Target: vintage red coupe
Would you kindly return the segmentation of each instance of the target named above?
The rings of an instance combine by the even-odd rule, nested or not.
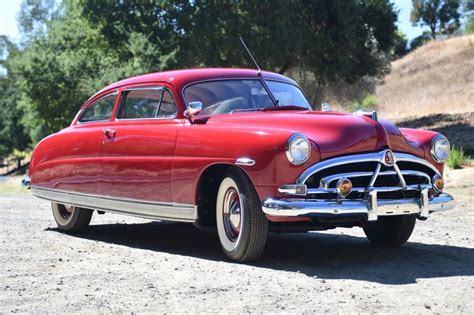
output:
[[[449,153],[449,141],[437,132],[399,128],[374,113],[344,113],[313,110],[304,94],[293,80],[275,73],[241,69],[195,69],[147,74],[120,81],[101,90],[85,103],[69,127],[45,138],[37,146],[32,156],[29,173],[32,192],[35,196],[52,201],[53,214],[60,230],[73,233],[81,231],[89,224],[93,211],[119,213],[153,219],[189,222],[201,227],[216,227],[223,250],[234,261],[250,261],[258,258],[264,249],[269,230],[305,231],[357,226],[363,228],[369,240],[375,245],[400,246],[406,242],[414,229],[416,218],[425,220],[431,212],[450,209],[454,206],[453,198],[443,191],[443,167]]]

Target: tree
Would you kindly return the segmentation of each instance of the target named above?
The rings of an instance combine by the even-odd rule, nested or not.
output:
[[[431,40],[431,36],[429,32],[425,31],[427,32],[423,32],[422,34],[415,38],[411,40],[410,45],[410,51],[414,50],[419,47],[420,47]]]
[[[244,38],[257,59],[261,68],[286,74],[293,69],[303,69],[312,73],[319,90],[311,96],[316,97],[321,96],[321,90],[333,82],[339,81],[354,82],[367,75],[377,75],[385,70],[388,60],[385,55],[391,52],[395,36],[397,15],[391,3],[386,0],[341,1],[321,0],[310,1],[264,0],[232,1],[190,1],[180,0],[137,3],[127,1],[110,3],[85,0],[83,12],[97,27],[101,28],[104,36],[111,39],[113,47],[122,47],[125,30],[149,34],[149,41],[166,54],[173,53],[173,63],[167,63],[165,67],[180,68],[209,66],[214,67],[255,67],[238,40],[240,35]],[[125,21],[122,27],[119,21]]]
[[[19,96],[17,89],[15,87],[15,78],[9,70],[5,57],[16,53],[16,48],[12,42],[10,42],[6,36],[0,36],[0,48],[2,58],[0,60],[0,67],[5,68],[5,73],[0,76],[0,157],[4,157],[10,154],[14,148],[21,150],[25,150],[29,143],[29,139],[25,134],[24,129],[20,122],[23,112],[17,108],[17,103]]]
[[[87,18],[83,16],[82,12],[75,1],[64,1],[61,15],[45,22],[46,31],[36,33],[23,44],[25,48],[19,53],[11,56],[8,62],[10,69],[16,76],[16,86],[20,94],[17,105],[24,113],[22,122],[34,144],[42,138],[69,125],[82,104],[93,94],[105,86],[126,77],[149,72],[162,70],[161,60],[168,60],[148,39],[147,35],[133,31],[124,33],[120,47],[113,49],[109,40],[104,35],[99,27],[93,27]]]
[[[32,145],[48,134],[68,126],[84,101],[102,87],[128,76],[168,69],[212,66],[241,67],[254,67],[237,37],[244,37],[263,69],[279,72],[302,71],[311,75],[310,85],[317,87],[311,97],[318,102],[324,90],[342,81],[351,84],[369,76],[376,76],[386,71],[395,36],[397,16],[389,0],[334,1],[330,0],[285,0],[211,1],[168,0],[154,1],[121,1],[65,0],[58,6],[55,0],[24,0],[19,20],[23,35],[22,42],[9,55],[6,64],[16,96],[12,103],[21,115],[19,126],[24,126]]]
[[[459,9],[461,4],[461,0],[412,0],[413,7],[412,8],[410,20],[415,25],[428,26],[430,29],[432,39],[436,39],[436,34],[439,32],[443,34],[451,34],[460,27],[460,16]]]
[[[474,34],[474,0],[465,0],[463,4],[463,15],[466,19],[465,30],[464,29],[465,34]]]
[[[408,46],[408,40],[406,36],[401,32],[397,31],[396,36],[394,42],[392,54],[395,59],[402,57],[407,54],[409,50],[408,49],[407,44]]]

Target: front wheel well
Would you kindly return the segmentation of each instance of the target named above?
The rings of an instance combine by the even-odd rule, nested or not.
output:
[[[197,204],[198,218],[195,224],[200,227],[216,227],[216,222],[215,214],[217,193],[221,182],[227,171],[232,168],[237,169],[242,172],[247,176],[246,172],[238,167],[230,164],[214,164],[216,165],[209,166],[202,174],[197,186]]]

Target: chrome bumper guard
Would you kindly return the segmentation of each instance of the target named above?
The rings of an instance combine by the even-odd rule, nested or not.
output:
[[[453,197],[446,193],[442,193],[436,197],[428,198],[428,189],[422,189],[420,199],[403,199],[391,200],[387,199],[377,200],[377,190],[369,191],[367,200],[342,200],[338,201],[334,200],[304,199],[291,198],[285,199],[275,199],[271,198],[263,201],[262,206],[263,212],[267,215],[277,217],[296,217],[300,216],[312,217],[325,216],[336,217],[349,215],[360,216],[366,215],[368,221],[376,221],[379,216],[386,216],[412,214],[418,214],[421,219],[426,219],[429,213],[448,210],[455,208],[455,202]]]

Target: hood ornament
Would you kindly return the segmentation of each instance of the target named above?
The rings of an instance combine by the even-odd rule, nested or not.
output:
[[[378,115],[376,111],[365,111],[359,110],[353,113],[356,116],[366,116],[370,118],[375,121],[378,121]]]
[[[322,103],[321,106],[321,111],[324,112],[331,112],[332,110],[332,109],[328,103]]]

